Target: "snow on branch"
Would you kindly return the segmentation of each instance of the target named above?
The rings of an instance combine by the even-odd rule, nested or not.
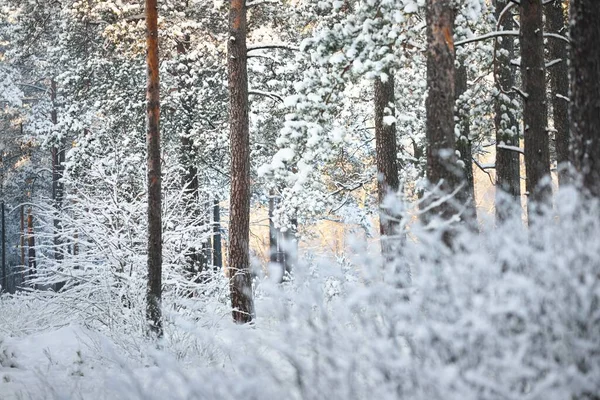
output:
[[[514,151],[524,155],[524,149],[520,148],[521,147],[507,145],[503,144],[499,144],[498,143],[497,148],[511,151]]]
[[[269,49],[280,49],[292,51],[299,51],[299,48],[294,46],[283,44],[262,44],[264,45],[258,44],[260,45],[253,45],[247,46],[247,52],[254,51],[252,50]]]
[[[498,37],[507,36],[519,36],[519,30],[511,30],[507,31],[503,30],[493,32],[483,35],[475,37],[462,40],[455,42],[455,46],[461,46],[466,44],[485,40]],[[552,38],[562,40],[566,42],[566,43],[570,43],[569,39],[564,36],[554,33],[544,33],[544,37]]]
[[[265,4],[278,4],[282,3],[278,0],[257,0],[253,1],[250,1],[246,3],[246,8],[250,8],[258,6]]]
[[[270,98],[274,100],[278,100],[279,102],[283,102],[283,98],[275,93],[262,91],[258,90],[249,90],[248,94],[252,95],[256,95]]]

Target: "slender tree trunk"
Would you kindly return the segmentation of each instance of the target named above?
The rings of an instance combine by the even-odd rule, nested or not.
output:
[[[384,82],[379,78],[375,78],[374,85],[375,131],[379,212],[381,243],[382,253],[386,259],[393,258],[395,249],[393,236],[399,234],[398,229],[400,217],[396,210],[386,208],[386,196],[395,196],[399,188],[399,181],[397,157],[396,128],[396,122],[386,121],[385,117],[395,118],[395,111],[394,78],[390,71],[384,71],[388,78]]]
[[[551,61],[560,60],[560,62],[550,67],[548,71],[551,87],[551,100],[555,133],[555,139],[559,184],[561,185],[569,183],[569,153],[570,137],[568,107],[569,84],[568,57],[568,51],[567,44],[559,40],[549,40],[547,44],[548,48],[549,58]],[[563,0],[556,0],[545,7],[546,23],[550,32],[566,36],[568,28]]]
[[[431,186],[439,185],[437,192],[428,197],[425,207],[430,207],[432,203],[440,199],[442,193],[447,194],[454,192],[461,178],[462,171],[458,165],[455,152],[454,114],[455,78],[453,33],[455,16],[452,0],[427,0],[427,74],[428,96],[426,102],[427,174],[427,178]],[[438,216],[446,221],[456,214],[456,208],[451,199],[428,211],[425,215],[426,222]],[[452,246],[452,235],[450,230],[446,230],[443,234],[445,245]]]
[[[2,255],[1,259],[2,271],[2,291],[8,291],[7,284],[8,280],[7,279],[6,253],[6,235],[5,228],[6,230],[5,219],[5,203],[1,202],[0,208],[1,218],[1,227],[2,231],[1,240],[1,247]]]
[[[229,271],[233,321],[240,323],[246,323],[252,321],[254,314],[254,308],[252,292],[252,284],[249,260],[250,169],[249,154],[248,86],[247,73],[247,53],[246,40],[247,28],[245,0],[231,0],[229,19],[228,64],[228,82],[230,98],[230,128],[231,162],[230,228]]]
[[[517,119],[517,111],[515,106],[516,95],[513,89],[516,83],[516,69],[510,65],[510,61],[515,58],[514,40],[510,37],[501,37],[496,40],[495,48],[496,58],[494,66],[494,75],[497,93],[494,104],[495,115],[494,120],[496,135],[496,217],[498,221],[503,221],[510,217],[514,210],[520,210],[521,183],[520,178],[520,157],[519,152],[505,148],[505,146],[520,147],[519,132],[519,123]],[[500,30],[514,30],[515,24],[511,15],[507,14],[503,16],[499,23]],[[496,0],[495,16],[498,20],[510,0]]]
[[[215,269],[215,271],[221,271],[223,267],[222,258],[221,228],[220,221],[220,209],[219,200],[215,198],[213,205],[213,266]]]
[[[63,255],[61,247],[62,243],[60,236],[61,227],[60,212],[61,213],[64,194],[64,186],[62,179],[64,174],[65,148],[64,140],[61,139],[52,149],[52,197],[56,214],[53,222],[54,228],[54,258],[58,261],[63,259]],[[56,81],[52,78],[50,92],[52,104],[51,121],[53,125],[57,125],[58,119],[56,104],[57,92],[57,88]]]
[[[280,258],[280,251],[279,247],[280,245],[279,241],[280,231],[275,225],[274,220],[274,212],[276,204],[275,191],[271,189],[269,193],[269,208],[268,212],[269,222],[269,261],[272,268],[282,269],[283,267],[282,261]],[[282,280],[284,274],[282,270],[282,276]]]
[[[571,127],[573,138],[573,161],[576,168],[582,175],[582,182],[586,191],[595,198],[600,198],[600,50],[598,43],[600,36],[600,2],[596,0],[571,0],[570,4],[571,8],[571,61],[570,66],[571,88]]]
[[[36,260],[35,239],[33,225],[33,219],[32,210],[33,209],[29,208],[27,219],[27,226],[28,248],[28,262],[29,270],[28,275],[30,279],[35,276],[36,272]]]
[[[463,165],[463,186],[457,195],[460,205],[464,205],[465,209],[462,219],[470,230],[474,231],[478,231],[477,220],[477,214],[475,202],[475,194],[473,164],[472,145],[470,138],[470,131],[469,110],[464,107],[460,98],[465,94],[468,88],[468,73],[463,59],[461,62],[460,67],[456,70],[455,83],[457,111],[456,112],[459,126],[460,136],[457,140],[456,147],[459,153],[460,160]]]
[[[298,241],[296,236],[297,230],[298,222],[297,218],[291,218],[290,223],[291,226],[285,231],[282,233],[283,239],[283,248],[281,252],[280,258],[283,263],[283,270],[284,274],[283,278],[285,279],[285,274],[289,274],[292,272],[296,265],[297,256],[298,252]]]
[[[182,185],[183,184],[187,210],[192,215],[199,216],[199,187],[198,170],[195,164],[194,153],[195,151],[191,137],[191,120],[192,114],[196,112],[193,104],[184,97],[182,108],[189,117],[190,121],[184,128],[185,132],[181,136],[181,160],[184,170]],[[206,242],[202,242],[202,250],[195,248],[189,248],[186,254],[187,267],[192,277],[206,272],[206,266],[208,263],[208,254],[206,254]],[[186,68],[183,74],[179,79],[179,89],[184,96],[186,92],[190,90],[190,85],[188,84],[189,64],[186,59],[182,63]],[[190,37],[188,33],[177,45],[177,53],[182,56],[188,53],[190,46]],[[203,279],[199,278],[195,280],[198,284]]]
[[[160,117],[159,66],[158,41],[158,30],[157,21],[158,17],[157,0],[146,0],[145,5],[147,52],[147,140],[148,157],[147,161],[148,177],[148,262],[147,317],[151,332],[160,338],[162,334],[161,299],[162,293],[162,234],[161,211],[161,166],[159,121]]]
[[[541,206],[550,202],[552,191],[550,176],[549,141],[547,123],[547,110],[544,49],[543,42],[543,25],[542,0],[521,0],[520,5],[520,22],[521,66],[523,85],[523,111],[525,147],[526,185],[529,194],[528,213],[530,222],[533,215],[540,211]]]
[[[24,268],[26,264],[25,253],[25,238],[26,234],[25,225],[25,212],[24,205],[21,205],[20,210],[20,234],[21,260],[21,264]]]

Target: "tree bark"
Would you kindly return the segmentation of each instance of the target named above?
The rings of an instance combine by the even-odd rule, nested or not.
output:
[[[494,76],[497,92],[494,104],[494,122],[496,134],[496,158],[495,162],[496,172],[496,218],[499,222],[509,218],[515,210],[520,210],[521,183],[520,178],[520,156],[518,152],[503,148],[503,146],[520,147],[519,124],[515,105],[516,99],[516,94],[513,88],[516,84],[516,69],[510,65],[510,61],[515,58],[514,40],[510,37],[503,37],[496,40],[495,48],[496,58],[494,66]],[[507,14],[499,22],[499,30],[511,30],[515,29],[515,23],[510,14]],[[501,18],[501,13],[510,1],[507,0],[496,0],[495,15],[497,19]]]
[[[52,198],[55,210],[55,217],[53,222],[54,228],[54,258],[58,261],[64,259],[61,248],[62,242],[60,238],[61,223],[60,214],[62,207],[64,192],[64,185],[62,181],[64,173],[65,151],[65,141],[61,139],[52,149]],[[52,125],[57,125],[58,119],[56,104],[57,92],[57,87],[56,82],[53,78],[51,81],[50,93],[52,105],[51,118]]]
[[[252,293],[252,284],[249,261],[249,229],[250,195],[249,134],[248,103],[247,58],[246,33],[247,35],[246,0],[231,0],[229,19],[228,61],[228,83],[230,99],[230,125],[231,171],[230,219],[230,239],[229,260],[228,264],[233,318],[236,323],[246,323],[252,321],[254,314],[254,307]]]
[[[561,185],[569,183],[569,151],[570,137],[568,107],[569,83],[568,58],[568,51],[567,44],[562,41],[556,40],[549,40],[547,44],[550,61],[559,60],[561,61],[548,69],[548,74],[550,79],[551,95],[551,101],[553,113],[553,119],[555,131],[555,141],[559,183]],[[563,0],[556,0],[545,7],[546,23],[550,32],[566,36],[568,27],[566,21],[564,2]]]
[[[35,240],[33,224],[33,219],[32,210],[30,207],[28,211],[27,222],[27,226],[28,248],[28,264],[29,268],[28,275],[29,279],[35,276],[36,272],[36,259]]]
[[[1,228],[2,232],[1,237],[1,248],[2,254],[1,258],[2,274],[2,291],[8,291],[7,284],[8,280],[7,279],[6,252],[6,235],[5,228],[6,230],[5,219],[5,204],[2,200],[0,207],[1,219]]]
[[[573,139],[573,161],[576,168],[581,173],[583,186],[588,194],[596,198],[600,198],[600,52],[597,41],[600,37],[600,2],[596,0],[571,0],[571,23],[571,61],[570,66],[571,88],[571,127]]]
[[[162,294],[162,233],[161,210],[161,167],[159,122],[160,114],[159,65],[158,42],[158,28],[157,21],[158,17],[157,0],[146,0],[145,5],[147,53],[147,146],[148,156],[147,160],[148,186],[148,272],[147,305],[146,313],[151,332],[158,337],[162,336],[161,298]]]
[[[549,141],[547,122],[547,110],[543,32],[543,25],[542,0],[521,0],[520,5],[520,20],[521,66],[523,86],[523,110],[525,149],[526,185],[529,194],[528,213],[530,223],[533,215],[540,211],[543,205],[548,205],[551,199],[552,190],[550,176]]]
[[[386,81],[376,78],[374,84],[374,93],[376,154],[380,229],[382,253],[386,259],[394,257],[393,236],[397,234],[400,218],[396,210],[385,209],[385,200],[387,196],[395,196],[399,188],[399,180],[397,156],[396,129],[396,123],[385,123],[385,116],[395,117],[394,76],[388,71],[384,71],[387,76]]]
[[[213,266],[215,269],[215,271],[219,271],[223,268],[222,257],[221,229],[220,222],[220,209],[219,200],[215,198],[213,205]]]
[[[464,108],[458,108],[456,112],[459,126],[460,136],[457,140],[456,145],[463,167],[463,185],[457,195],[460,204],[465,207],[462,219],[468,228],[474,232],[478,231],[477,220],[477,214],[475,202],[475,192],[473,166],[472,144],[470,137],[469,115],[468,110]],[[463,59],[460,64],[455,76],[456,81],[455,86],[457,107],[461,107],[460,97],[468,90],[468,73]]]
[[[427,176],[429,184],[438,188],[428,199],[423,206],[428,207],[434,202],[439,200],[443,194],[450,194],[455,190],[460,180],[462,172],[458,165],[455,150],[454,115],[455,78],[453,33],[455,16],[451,0],[427,0],[427,74],[428,96],[426,102]],[[452,198],[425,213],[426,222],[436,217],[448,220],[456,214],[456,208],[453,204]],[[445,245],[452,246],[452,233],[447,229],[443,234]]]

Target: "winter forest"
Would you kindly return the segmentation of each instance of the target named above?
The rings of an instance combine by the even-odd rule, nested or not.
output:
[[[217,399],[600,400],[600,44],[600,0],[0,0],[0,399]]]

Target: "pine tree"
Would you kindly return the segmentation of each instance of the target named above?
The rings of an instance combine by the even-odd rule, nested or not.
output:
[[[246,323],[252,321],[254,313],[251,276],[249,261],[249,227],[250,205],[250,164],[248,100],[247,51],[246,41],[247,27],[246,0],[231,0],[229,19],[230,36],[228,40],[228,69],[229,77],[228,84],[230,96],[230,140],[231,162],[231,187],[229,233],[230,242],[229,251],[229,272],[231,299],[234,321],[238,323]]]
[[[162,238],[161,205],[161,165],[159,121],[160,117],[160,102],[158,36],[158,9],[156,0],[146,0],[145,4],[147,51],[147,72],[148,76],[147,97],[147,141],[148,155],[147,159],[148,175],[148,279],[147,302],[147,318],[150,324],[150,331],[158,337],[162,336],[161,300],[162,294]]]
[[[549,140],[548,136],[544,48],[542,0],[522,0],[520,4],[520,33],[521,55],[521,67],[523,86],[522,96],[524,105],[523,112],[526,178],[526,187],[529,194],[528,212],[530,219],[538,211],[540,206],[549,202],[552,191],[550,179]]]
[[[588,193],[596,198],[600,198],[600,51],[597,41],[600,36],[600,2],[593,0],[571,0],[571,21],[570,25],[571,53],[570,73],[571,81],[571,127],[573,138],[573,159],[575,166],[582,175],[583,186]]]

